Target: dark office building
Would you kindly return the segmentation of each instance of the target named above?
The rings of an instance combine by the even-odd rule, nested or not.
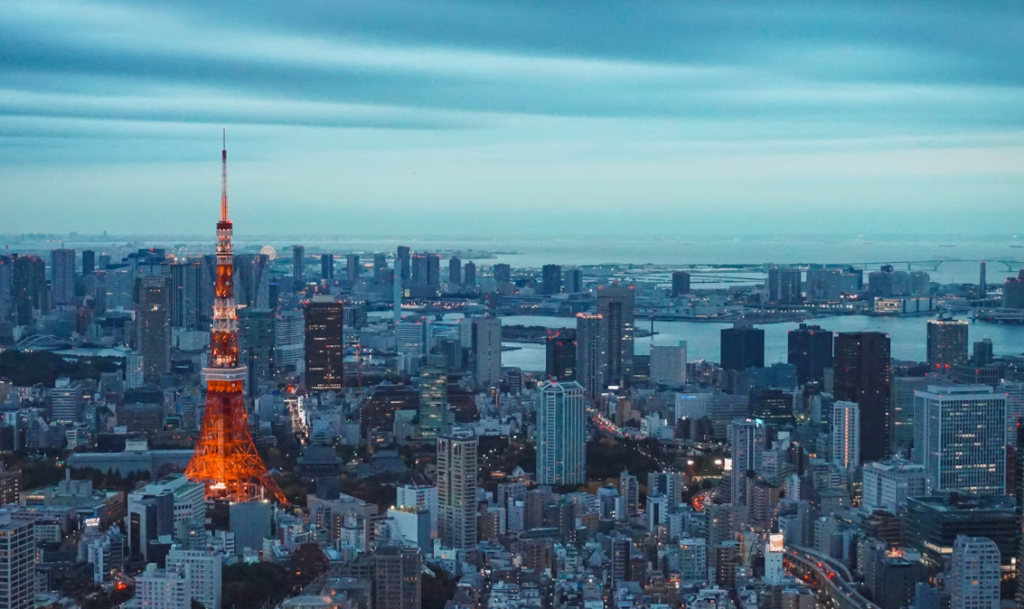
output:
[[[907,544],[921,552],[922,558],[933,565],[942,565],[952,554],[955,541],[958,535],[990,538],[999,548],[1002,566],[1009,566],[1017,553],[1018,532],[1014,497],[1001,496],[981,496],[953,491],[930,496],[908,498],[904,521],[904,536]]]
[[[351,282],[355,282],[359,280],[362,273],[362,269],[360,261],[360,256],[357,254],[348,254],[346,258],[346,263],[347,279]]]
[[[764,368],[764,330],[745,323],[738,322],[731,328],[722,329],[720,346],[721,360],[721,367],[728,370],[742,371],[747,368]]]
[[[672,273],[672,285],[671,296],[674,298],[690,293],[690,273],[683,271],[676,271]]]
[[[575,331],[571,329],[564,329],[559,331],[549,330],[546,343],[546,377],[561,380],[575,380],[576,356],[576,350]]]
[[[767,423],[781,426],[795,424],[794,405],[794,394],[778,389],[763,389],[752,396],[751,405],[751,416],[763,420]]]
[[[12,286],[14,306],[18,325],[28,325],[34,320],[34,311],[44,309],[46,301],[46,285],[45,262],[42,258],[30,255],[14,257],[13,262]]]
[[[633,286],[622,284],[599,286],[597,293],[597,312],[601,316],[600,331],[607,342],[607,380],[610,385],[629,386],[633,371],[634,357],[634,331],[635,299]]]
[[[511,270],[510,265],[506,264],[500,263],[494,265],[493,270],[494,274],[494,278],[497,283],[511,283]]]
[[[476,266],[474,262],[470,261],[463,266],[463,284],[469,288],[472,289],[476,287]]]
[[[564,292],[568,294],[575,294],[583,292],[583,274],[582,270],[577,268],[578,269],[571,269],[564,272],[563,280]]]
[[[96,260],[95,251],[91,250],[84,250],[82,253],[82,274],[87,275],[93,273],[96,267]]]
[[[549,264],[543,266],[542,271],[541,294],[550,295],[561,293],[562,269],[560,265]]]
[[[437,254],[429,253],[417,253],[412,256],[412,276],[410,282],[410,289],[413,296],[436,296],[439,290],[440,280],[440,258]]]
[[[343,305],[337,302],[315,300],[306,304],[305,311],[305,373],[306,387],[308,391],[337,391],[342,389],[344,381],[343,350],[344,346],[343,331],[344,316]]]
[[[454,287],[460,286],[462,282],[462,268],[461,259],[455,256],[450,258],[448,268],[448,281],[451,286]]]
[[[134,327],[136,334],[136,344],[143,359],[143,375],[146,382],[155,384],[159,382],[161,375],[170,373],[171,331],[171,305],[170,282],[165,277],[141,277],[136,279],[135,293],[136,315]]]
[[[321,254],[321,278],[324,280],[329,280],[334,278],[334,260],[332,254]]]
[[[256,394],[260,384],[270,380],[273,368],[273,349],[275,342],[274,324],[275,318],[273,311],[265,309],[253,309],[245,308],[237,313],[239,330],[238,335],[240,360],[246,365],[249,378],[248,388],[251,394]]]
[[[879,332],[838,333],[835,340],[834,375],[834,399],[844,401],[852,401],[859,405],[861,416],[860,450],[862,463],[884,459],[888,452],[891,432],[891,380],[890,339],[888,335]]]
[[[802,302],[802,295],[801,272],[799,268],[777,267],[771,267],[768,272],[767,286],[768,290],[768,302],[774,304],[795,304]]]
[[[410,248],[406,246],[398,246],[397,251],[397,257],[400,263],[399,266],[403,284],[409,281],[411,275],[411,271]]]
[[[798,329],[789,331],[788,336],[788,362],[796,367],[798,384],[802,385],[811,382],[823,382],[823,368],[831,368],[833,364],[833,332],[824,330],[820,326],[801,323]]]

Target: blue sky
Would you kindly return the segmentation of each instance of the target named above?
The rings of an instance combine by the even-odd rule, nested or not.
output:
[[[606,234],[624,230],[678,233],[1016,232],[1021,229],[1024,191],[1024,9],[1016,2],[608,2],[500,0],[413,0],[104,2],[5,0],[0,24],[0,232],[206,233],[217,215],[220,127],[228,126],[232,215],[241,230],[253,233],[480,235]]]

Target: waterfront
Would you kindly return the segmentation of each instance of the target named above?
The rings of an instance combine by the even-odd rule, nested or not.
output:
[[[892,355],[895,359],[921,361],[926,360],[926,324],[929,317],[882,317],[857,315],[816,318],[807,322],[835,332],[879,331],[888,333],[892,339]],[[719,361],[720,330],[731,325],[726,323],[675,321],[655,321],[654,344],[673,345],[682,340],[686,341],[689,361],[704,359]],[[991,338],[996,355],[1024,354],[1024,327],[980,322],[972,322],[969,329],[969,342]],[[756,325],[765,331],[765,365],[777,362],[785,362],[787,358],[787,333],[800,324],[793,322]],[[505,342],[520,349],[503,353],[502,365],[519,367],[527,371],[543,371],[545,364],[545,346],[536,344]],[[571,317],[529,316],[502,316],[502,325],[530,325],[557,328],[575,327],[575,319]],[[648,354],[652,338],[636,338],[635,349],[636,354]],[[649,329],[651,322],[641,319],[638,323]]]

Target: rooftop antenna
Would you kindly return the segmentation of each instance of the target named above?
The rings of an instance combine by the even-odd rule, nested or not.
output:
[[[222,153],[222,184],[221,207],[221,222],[228,222],[228,206],[227,183],[227,163],[226,142],[226,127],[224,127],[222,137],[223,144]]]

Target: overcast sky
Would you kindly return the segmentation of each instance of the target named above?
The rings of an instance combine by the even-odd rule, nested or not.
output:
[[[607,234],[624,230],[676,233],[1016,232],[1024,226],[1024,9],[1019,2],[732,1],[610,2],[543,0],[123,1],[4,0],[0,16],[0,232],[209,232],[218,212],[221,128],[227,125],[232,216],[239,231],[255,233],[482,235]]]

